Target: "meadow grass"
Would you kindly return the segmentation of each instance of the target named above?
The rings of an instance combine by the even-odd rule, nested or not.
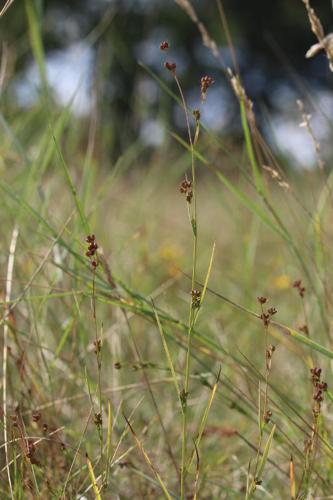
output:
[[[313,172],[298,172],[285,165],[279,152],[273,155],[258,130],[252,106],[235,66],[233,72],[221,67],[238,98],[244,140],[241,144],[212,132],[187,105],[186,94],[175,68],[163,70],[163,53],[160,76],[141,66],[182,109],[186,128],[184,136],[171,132],[160,149],[152,153],[138,140],[110,165],[98,151],[98,115],[93,113],[86,124],[71,115],[70,108],[59,110],[53,102],[45,74],[45,59],[39,20],[32,1],[25,2],[32,51],[40,70],[42,86],[40,101],[28,111],[1,113],[1,226],[0,259],[1,268],[2,390],[1,498],[116,498],[282,498],[328,498],[332,493],[331,373],[333,360],[331,321],[332,175],[322,162]],[[215,53],[217,47],[186,1],[178,1],[198,25],[205,45]],[[309,123],[305,124],[319,159],[320,151]],[[232,44],[221,2],[222,24]],[[88,130],[87,146],[81,147]]]

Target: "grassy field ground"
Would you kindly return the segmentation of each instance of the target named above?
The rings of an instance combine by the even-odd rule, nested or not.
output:
[[[209,499],[268,498],[332,498],[333,485],[332,398],[332,268],[331,263],[333,178],[317,147],[318,168],[308,172],[294,171],[278,153],[274,158],[257,130],[251,104],[237,75],[228,75],[239,102],[244,138],[241,145],[208,131],[186,106],[186,93],[172,67],[170,80],[161,76],[171,101],[177,98],[190,128],[181,137],[172,133],[154,154],[137,141],[111,165],[100,152],[98,113],[86,125],[54,105],[46,84],[42,42],[32,2],[26,2],[31,44],[44,84],[40,102],[26,112],[1,114],[0,212],[1,216],[0,264],[1,273],[2,427],[0,497],[56,499],[195,498]],[[304,125],[313,141],[309,124]]]

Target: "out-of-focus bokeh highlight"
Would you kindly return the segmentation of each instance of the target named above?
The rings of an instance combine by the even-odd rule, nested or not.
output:
[[[161,40],[167,39],[171,47],[170,56],[177,64],[177,71],[186,92],[189,106],[196,107],[200,100],[199,84],[201,75],[209,73],[216,81],[202,110],[203,123],[223,136],[238,138],[240,130],[237,102],[221,69],[221,65],[203,45],[197,28],[175,1],[141,0],[96,0],[46,1],[36,0],[46,53],[45,65],[47,77],[55,102],[60,106],[70,106],[73,114],[83,122],[97,109],[101,126],[100,145],[107,155],[115,157],[136,139],[153,149],[161,145],[167,138],[169,130],[185,127],[182,112],[176,104],[171,104],[148,70],[169,83],[163,67],[164,60],[159,50]],[[333,95],[331,91],[332,79],[324,54],[309,60],[304,57],[306,51],[314,41],[302,2],[281,0],[273,15],[271,3],[264,0],[245,2],[241,0],[226,0],[224,4],[243,81],[249,95],[255,102],[256,114],[265,136],[277,153],[282,155],[297,168],[311,168],[317,159],[305,131],[298,127],[301,120],[295,99],[308,100],[317,139],[321,142],[324,156],[330,158],[330,145],[332,134]],[[24,3],[15,1],[1,21],[2,59],[7,59],[6,79],[2,91],[2,103],[15,114],[38,105],[41,90],[39,69],[32,56],[29,44]],[[193,6],[219,48],[225,65],[232,67],[232,60],[218,13],[218,2],[193,1]],[[316,7],[329,32],[333,13],[330,2],[322,2]]]

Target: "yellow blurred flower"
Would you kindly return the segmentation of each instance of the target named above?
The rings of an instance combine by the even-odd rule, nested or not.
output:
[[[159,255],[161,259],[167,262],[178,260],[181,257],[182,253],[181,248],[174,244],[163,244],[159,249]]]
[[[288,275],[284,274],[281,274],[275,278],[273,283],[276,288],[281,289],[286,289],[290,287],[291,285],[291,279]]]
[[[182,255],[182,251],[180,247],[174,244],[164,243],[159,249],[158,254],[161,259],[168,265],[168,274],[173,277],[179,276],[180,272],[179,268],[180,266],[180,262]]]

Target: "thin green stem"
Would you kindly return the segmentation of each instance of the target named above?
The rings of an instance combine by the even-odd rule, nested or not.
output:
[[[99,416],[95,415],[96,423],[98,430],[100,443],[101,455],[101,459],[103,455],[103,435],[102,412],[102,399],[101,376],[101,342],[98,335],[98,330],[96,310],[96,295],[95,284],[96,272],[94,268],[93,272],[92,289],[92,306],[94,323],[95,331],[95,349],[97,365],[98,375],[98,389],[99,411]]]
[[[186,350],[185,377],[183,393],[181,398],[182,402],[182,442],[181,457],[180,496],[181,500],[184,500],[185,496],[186,461],[187,441],[187,425],[188,421],[187,402],[189,391],[190,363],[192,334],[196,316],[191,296],[190,304],[188,326],[187,346]],[[196,181],[196,173],[194,157],[194,149],[189,118],[185,98],[179,81],[175,73],[174,78],[176,82],[184,109],[189,141],[191,156],[192,191],[193,195],[191,202],[188,202],[188,205],[193,235],[192,267],[191,288],[191,294],[195,288],[197,265],[197,204]]]
[[[259,416],[258,414],[259,422],[259,440],[258,444],[253,477],[248,491],[246,496],[246,500],[250,500],[255,492],[257,483],[257,476],[259,464],[259,460],[262,453],[261,450],[263,438],[265,424],[268,423],[267,417],[268,407],[268,383],[271,366],[270,365],[269,351],[268,342],[268,323],[266,323],[264,319],[265,311],[261,303],[261,315],[263,320],[265,336],[264,335],[265,351],[265,378],[264,393],[263,408],[261,413],[261,393],[260,382],[259,385]]]

